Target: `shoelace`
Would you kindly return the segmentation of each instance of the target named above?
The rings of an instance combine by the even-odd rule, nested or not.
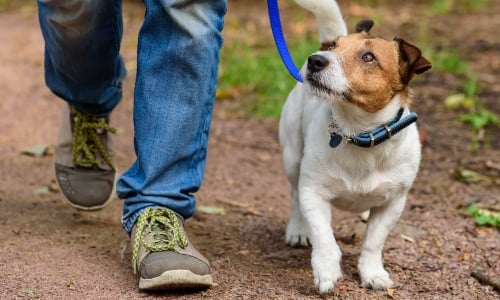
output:
[[[100,154],[105,163],[107,163],[114,171],[115,169],[110,154],[108,153],[99,136],[99,135],[106,131],[113,133],[115,133],[117,129],[111,127],[103,117],[98,117],[94,116],[74,110],[73,111],[75,120],[73,136],[72,153],[72,157],[75,164],[77,166],[89,168],[94,165],[98,165],[103,162],[97,158],[97,154]]]
[[[139,248],[141,244],[150,252],[155,252],[172,251],[176,252],[179,246],[182,250],[188,246],[188,241],[181,225],[175,213],[168,209],[150,208],[146,208],[141,214],[137,221],[132,252],[132,261],[134,274],[137,274],[137,263],[139,252]],[[151,234],[153,239],[151,241],[147,241],[143,238]]]

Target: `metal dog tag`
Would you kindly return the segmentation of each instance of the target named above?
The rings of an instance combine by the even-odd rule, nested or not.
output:
[[[329,143],[330,147],[335,148],[340,144],[342,140],[342,136],[335,133],[331,133],[330,137],[330,141]]]

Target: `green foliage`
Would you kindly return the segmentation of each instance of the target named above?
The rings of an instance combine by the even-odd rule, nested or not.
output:
[[[428,48],[423,51],[428,54],[433,64],[433,68],[438,72],[443,72],[455,75],[464,78],[464,83],[460,92],[456,94],[452,94],[445,99],[445,107],[453,109],[461,109],[466,111],[457,116],[463,122],[471,126],[473,132],[471,140],[471,150],[476,152],[479,148],[479,136],[483,134],[485,130],[488,126],[500,126],[500,120],[497,114],[485,107],[483,103],[478,97],[480,90],[477,79],[477,75],[471,70],[468,63],[460,57],[456,51],[446,51],[432,52]]]
[[[479,208],[477,205],[473,204],[470,205],[466,207],[466,212],[473,217],[477,225],[484,226],[500,227],[500,213],[489,210]]]
[[[432,0],[432,4],[431,2],[433,12],[440,14],[446,14],[451,12],[455,10],[469,11],[474,10],[479,10],[487,8],[490,0]]]
[[[498,116],[494,113],[486,109],[482,109],[472,114],[463,114],[459,115],[460,120],[471,125],[473,129],[477,131],[488,126],[488,125],[492,125],[499,126],[500,124],[500,120]]]
[[[484,175],[472,170],[461,167],[459,167],[453,174],[456,179],[462,182],[467,184],[483,182],[490,182],[493,180],[491,177]]]
[[[452,95],[445,100],[445,104],[450,104],[450,97],[462,96],[462,106],[468,112],[459,114],[458,117],[461,121],[471,126],[472,131],[471,146],[472,151],[477,151],[479,148],[479,136],[484,135],[485,129],[489,126],[500,127],[500,119],[498,115],[492,111],[486,108],[477,96],[479,89],[476,77],[473,73],[467,73],[468,79],[464,85],[464,94]]]
[[[432,7],[434,12],[441,14],[447,13],[449,11],[450,7],[450,5],[452,1],[448,0],[435,0],[433,1],[432,2]]]
[[[283,64],[274,44],[266,45],[266,47],[256,47],[243,42],[233,42],[229,46],[222,49],[221,58],[221,64],[219,82],[219,90],[224,91],[235,89],[241,90],[243,94],[242,99],[246,96],[255,100],[248,109],[250,114],[259,117],[279,117],[284,102],[288,94],[297,82],[291,77]],[[318,42],[305,37],[289,44],[290,51],[294,57],[295,63],[300,68],[306,60],[307,56],[316,50]]]
[[[457,75],[465,75],[469,73],[469,67],[467,62],[461,58],[457,52],[453,50],[443,50],[435,51],[429,48],[430,47],[425,47],[423,51],[424,55],[429,58],[432,63],[433,71],[439,71],[449,73]]]

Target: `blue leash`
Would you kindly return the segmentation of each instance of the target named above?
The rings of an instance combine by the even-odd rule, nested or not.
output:
[[[278,4],[278,0],[267,0],[268,8],[268,12],[272,31],[275,43],[282,60],[285,66],[291,75],[299,82],[304,82],[289,52],[283,33],[280,17]]]

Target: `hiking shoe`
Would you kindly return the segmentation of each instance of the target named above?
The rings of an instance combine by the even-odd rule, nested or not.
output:
[[[182,218],[169,209],[157,208],[146,208],[141,214],[131,232],[132,254],[132,262],[134,273],[139,275],[139,289],[146,290],[162,290],[208,288],[213,284],[209,263],[205,257],[197,251],[189,241],[184,230]]]
[[[65,105],[62,112],[62,119],[57,143],[55,147],[55,171],[58,184],[65,198],[73,207],[83,210],[95,210],[103,208],[112,198],[116,171],[109,132],[114,133],[116,129],[109,127],[109,117],[98,117],[77,111],[69,106]]]

